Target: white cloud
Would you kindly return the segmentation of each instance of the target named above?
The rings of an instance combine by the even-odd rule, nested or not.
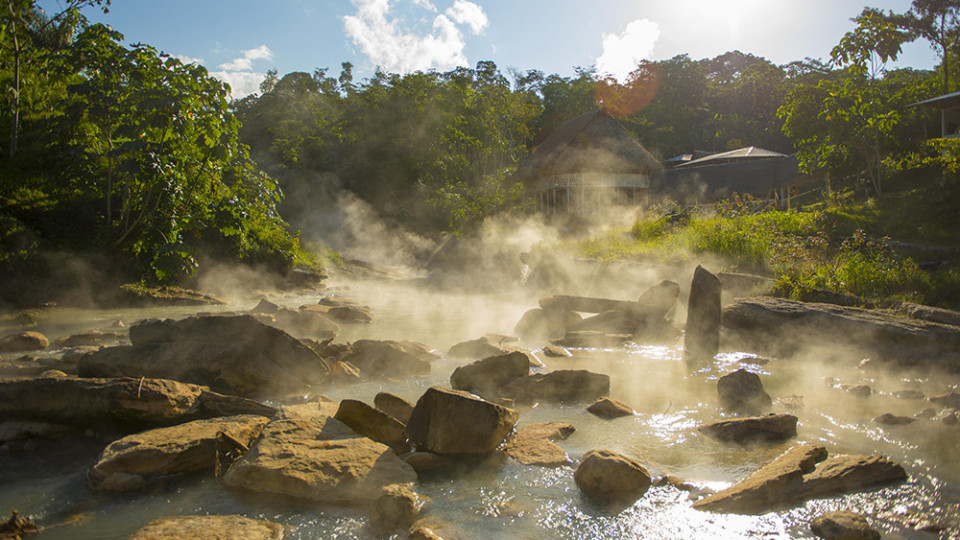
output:
[[[218,71],[214,72],[209,72],[209,75],[226,83],[230,86],[230,95],[234,98],[240,98],[255,93],[259,92],[260,83],[265,79],[266,73],[235,71]]]
[[[252,62],[255,60],[272,58],[273,54],[271,50],[265,44],[256,48],[243,51],[241,56],[229,62],[218,65],[219,69],[227,71],[248,71],[252,69]]]
[[[629,23],[622,34],[602,34],[603,53],[597,59],[596,66],[599,74],[611,74],[623,83],[629,73],[635,70],[639,62],[652,56],[654,46],[660,36],[660,29],[658,23],[645,19],[640,19]]]
[[[205,61],[201,58],[196,58],[184,55],[177,54],[179,55],[174,55],[174,59],[175,58],[184,64],[193,64],[202,65]]]
[[[484,30],[488,25],[488,19],[482,8],[478,5],[466,0],[455,0],[454,4],[446,10],[445,14],[458,23],[462,24],[466,24],[470,27],[474,34],[478,34]]]
[[[357,8],[357,14],[344,17],[344,26],[347,34],[372,62],[387,71],[404,73],[435,68],[444,69],[466,64],[467,60],[464,51],[465,44],[463,34],[457,25],[465,25],[476,35],[488,25],[488,19],[480,6],[466,0],[458,0],[442,14],[437,15],[433,20],[432,34],[420,35],[407,31],[399,20],[390,16],[390,0],[352,0]],[[413,0],[413,4],[435,12],[436,8],[427,0]]]

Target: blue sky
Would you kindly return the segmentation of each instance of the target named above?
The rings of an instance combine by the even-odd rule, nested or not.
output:
[[[256,90],[267,69],[276,68],[280,74],[326,67],[336,76],[343,61],[353,62],[355,79],[366,79],[379,66],[389,72],[407,72],[419,69],[447,70],[458,65],[474,66],[480,60],[493,60],[502,69],[538,69],[548,74],[573,75],[575,67],[598,65],[615,74],[642,59],[659,60],[686,53],[695,59],[711,57],[736,49],[782,64],[807,57],[826,59],[831,49],[853,25],[850,21],[865,5],[904,13],[910,6],[910,0],[876,0],[866,5],[863,0],[264,0],[114,0],[107,15],[88,9],[87,16],[121,31],[129,42],[146,42],[172,55],[204,64],[212,74],[231,83],[235,98]],[[897,65],[930,69],[938,59],[925,41],[907,45]],[[39,1],[49,11],[56,10],[57,0]]]

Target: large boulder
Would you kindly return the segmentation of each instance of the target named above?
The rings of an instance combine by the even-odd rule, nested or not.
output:
[[[116,344],[124,337],[122,333],[118,332],[104,332],[95,330],[90,332],[61,337],[55,340],[55,344],[59,347],[79,347],[96,346],[108,344]]]
[[[513,331],[522,336],[552,338],[563,336],[569,326],[582,320],[582,316],[575,312],[568,310],[535,308],[524,313]]]
[[[374,404],[376,408],[388,414],[405,425],[407,424],[415,406],[400,397],[387,392],[380,392],[374,398]]]
[[[588,313],[601,313],[611,311],[623,311],[638,319],[662,319],[670,307],[664,302],[657,304],[651,304],[602,298],[562,295],[557,295],[543,298],[538,301],[541,308],[549,310],[563,310]]]
[[[675,306],[679,295],[680,287],[678,283],[672,281],[664,280],[643,292],[638,299],[638,303],[658,307],[663,310],[664,315],[668,314],[670,310]]]
[[[488,397],[496,396],[500,387],[518,378],[529,374],[531,363],[527,353],[519,351],[493,356],[456,368],[450,378],[451,386],[457,390],[464,390]]]
[[[608,334],[626,334],[631,335],[635,334],[645,326],[645,319],[637,316],[625,310],[613,310],[603,312],[585,319],[568,327],[566,332],[593,331],[602,332]]]
[[[295,310],[287,308],[280,308],[272,314],[273,325],[299,338],[314,338],[322,340],[334,339],[340,332],[340,327],[326,316],[321,313],[304,310]]]
[[[388,485],[409,484],[417,480],[416,472],[385,445],[359,435],[340,421],[330,417],[292,418],[274,420],[267,425],[248,453],[233,465],[223,479],[229,485],[253,491],[285,495],[313,501],[340,504],[369,504],[383,494]]]
[[[405,430],[405,425],[385,412],[358,400],[345,399],[340,402],[339,407],[334,417],[342,422],[358,433],[371,439],[386,445],[399,454],[403,453],[409,449],[409,445]]]
[[[594,401],[609,394],[610,390],[610,379],[608,375],[595,373],[584,370],[558,370],[549,373],[528,375],[517,379],[501,387],[500,392],[502,396],[522,402],[546,401],[551,402],[581,402]]]
[[[33,331],[29,331],[5,336],[0,339],[0,352],[23,352],[41,350],[46,349],[49,345],[49,340],[43,334]]]
[[[727,306],[723,314],[723,323],[733,341],[731,345],[768,354],[783,356],[794,354],[799,350],[808,351],[824,350],[833,353],[838,343],[856,349],[859,354],[880,360],[906,364],[921,362],[930,367],[937,365],[953,371],[960,370],[955,353],[960,347],[960,327],[932,322],[910,319],[886,312],[818,303],[808,303],[773,297],[756,297],[741,299]]]
[[[552,441],[565,439],[576,430],[571,424],[560,422],[533,423],[522,428],[510,440],[504,448],[504,452],[510,457],[525,465],[552,467],[564,466],[570,463],[570,458],[564,450]]]
[[[502,343],[493,341],[488,335],[477,339],[463,342],[456,344],[449,349],[448,355],[454,357],[478,359],[507,354],[511,352],[512,348],[504,347]]]
[[[734,372],[720,377],[717,384],[717,390],[721,405],[727,410],[738,413],[759,414],[768,411],[772,405],[772,400],[766,392],[758,375],[757,375],[742,368]]]
[[[249,315],[192,317],[181,320],[152,320],[130,327],[131,346],[106,348],[86,355],[79,362],[79,374],[85,377],[115,377],[122,376],[167,378],[209,386],[216,391],[254,397],[283,394],[301,390],[326,381],[330,372],[329,366],[316,352],[282,330],[265,325]]]
[[[173,474],[200,471],[206,469],[213,473],[217,458],[217,439],[219,434],[225,434],[242,447],[248,447],[270,419],[260,416],[244,415],[194,421],[174,426],[150,430],[126,436],[111,443],[102,452],[87,476],[87,484],[93,491],[110,492],[128,491],[144,487],[153,479]]]
[[[881,456],[851,455],[829,457],[825,448],[812,445],[801,445],[792,448],[770,463],[729,488],[695,502],[694,508],[707,511],[753,514],[762,514],[776,508],[796,505],[810,499],[857,491],[884,484],[906,480],[906,473],[901,466]]]
[[[518,411],[494,404],[465,392],[431,387],[418,400],[407,426],[407,432],[412,442],[420,449],[439,454],[484,454],[494,451],[513,430],[519,417]]]
[[[41,377],[41,378],[0,381],[0,417],[5,418],[56,422],[84,426],[94,426],[105,423],[123,427],[161,426],[199,418],[240,414],[273,415],[277,410],[252,401],[234,396],[226,396],[211,392],[200,386],[161,379],[132,378],[92,379],[69,377]]]
[[[626,416],[632,416],[636,414],[631,407],[624,403],[604,396],[587,407],[587,411],[600,418],[608,420]]]
[[[431,362],[439,358],[419,343],[384,340],[375,340],[363,339],[351,344],[349,353],[341,359],[358,367],[366,378],[376,375],[399,378],[429,374],[431,369]]]
[[[575,482],[581,491],[589,498],[603,500],[635,500],[644,494],[649,488],[651,484],[651,478],[646,469],[637,461],[617,453],[607,450],[592,450],[584,455],[576,469],[574,475]]]
[[[188,538],[195,540],[220,540],[225,538],[248,540],[281,540],[284,536],[284,526],[277,523],[255,520],[237,515],[228,516],[173,516],[160,518],[151,522],[131,535],[127,540],[178,540]]]
[[[878,540],[882,537],[876,530],[872,529],[866,519],[859,515],[851,512],[838,511],[824,514],[816,518],[811,524],[811,531],[819,537],[825,540]]]
[[[688,300],[687,319],[684,338],[684,356],[686,360],[697,363],[711,360],[717,353],[719,349],[719,334],[721,323],[721,287],[719,279],[701,266],[698,265],[695,271]]]
[[[780,442],[796,436],[798,417],[788,414],[771,414],[765,416],[729,419],[702,426],[698,428],[700,432],[718,440],[743,444],[751,442]]]

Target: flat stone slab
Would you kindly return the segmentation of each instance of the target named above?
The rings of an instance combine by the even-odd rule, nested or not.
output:
[[[127,540],[180,540],[188,538],[194,540],[220,540],[228,538],[238,540],[281,540],[284,536],[284,527],[277,523],[255,520],[236,515],[229,516],[175,516],[161,518],[151,522],[131,535]]]
[[[798,420],[796,416],[788,414],[772,414],[763,416],[731,419],[717,422],[699,427],[698,431],[718,440],[743,444],[751,442],[780,442],[796,436]]]
[[[504,448],[504,452],[512,458],[525,465],[552,467],[557,467],[570,464],[571,460],[565,451],[552,441],[565,439],[576,430],[571,424],[560,422],[548,422],[531,424],[520,429]]]
[[[229,485],[253,491],[285,495],[313,501],[340,504],[369,504],[383,494],[386,487],[393,484],[408,484],[417,481],[417,475],[413,468],[402,460],[387,446],[359,435],[340,421],[330,417],[292,418],[275,420],[266,425],[260,437],[247,454],[233,465],[223,479]]]

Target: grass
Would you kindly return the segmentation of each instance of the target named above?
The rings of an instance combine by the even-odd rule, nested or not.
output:
[[[719,204],[714,214],[692,212],[637,221],[630,229],[610,232],[601,237],[580,241],[571,248],[578,254],[606,260],[623,259],[679,266],[708,260],[715,271],[738,271],[764,275],[777,279],[776,294],[801,299],[825,292],[857,296],[870,303],[907,301],[960,310],[960,193],[960,184],[939,179],[908,183],[890,191],[884,198],[856,202],[850,191],[823,199],[800,210],[753,213],[747,210],[751,206],[738,199]]]

